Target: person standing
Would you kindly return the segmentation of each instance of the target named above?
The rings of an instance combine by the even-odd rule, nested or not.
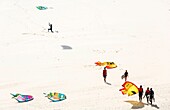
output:
[[[49,23],[50,29],[49,27],[48,32],[51,31],[53,34],[52,28],[52,24]]]
[[[141,84],[139,90],[138,88],[139,92],[139,101],[142,102],[143,90],[142,86]]]
[[[106,82],[107,72],[106,68],[105,66],[103,72],[104,82]]]

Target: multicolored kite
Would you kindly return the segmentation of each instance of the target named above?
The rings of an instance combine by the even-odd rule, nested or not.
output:
[[[103,62],[97,61],[99,62],[95,62],[96,66],[106,66],[107,70],[108,69],[116,68],[118,66],[113,62]]]
[[[53,102],[56,102],[61,101],[66,99],[66,95],[61,93],[53,92],[54,93],[50,92],[49,94],[43,93],[47,96],[44,97],[46,97]]]
[[[33,96],[29,95],[24,95],[20,94],[16,93],[18,94],[12,94],[12,93],[10,94],[14,97],[11,98],[15,98],[19,103],[23,102],[27,102],[33,100],[34,99]]]
[[[46,10],[48,8],[44,6],[36,6],[37,9],[42,10]]]
[[[131,96],[138,93],[138,88],[134,83],[127,81],[122,85],[124,87],[118,91],[121,91],[123,95],[128,94],[128,96]]]

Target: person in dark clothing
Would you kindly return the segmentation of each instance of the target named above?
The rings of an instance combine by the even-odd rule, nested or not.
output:
[[[149,99],[150,91],[148,86],[147,89],[145,92],[145,94],[143,98],[146,96],[147,100],[147,103],[149,103]]]
[[[154,90],[153,92],[152,88],[150,88],[150,101],[152,106],[152,100],[156,100],[154,98]]]
[[[51,31],[53,34],[52,28],[52,24],[49,23],[50,29],[49,27],[48,32]]]
[[[142,86],[141,84],[139,90],[138,88],[139,92],[139,101],[142,102],[143,90]]]
[[[106,68],[105,66],[103,72],[104,82],[106,82],[107,72]]]
[[[125,80],[126,82],[127,80],[128,74],[127,69],[124,74]]]

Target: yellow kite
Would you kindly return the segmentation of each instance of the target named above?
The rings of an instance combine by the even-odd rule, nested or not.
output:
[[[118,66],[113,62],[103,62],[97,61],[99,62],[95,62],[96,66],[104,66],[108,69],[116,68]]]
[[[134,83],[127,81],[122,85],[124,87],[118,91],[121,91],[123,95],[128,94],[128,96],[131,96],[138,93],[139,91],[138,92],[138,88]]]

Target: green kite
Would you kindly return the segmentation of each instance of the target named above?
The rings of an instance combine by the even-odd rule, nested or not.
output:
[[[48,8],[44,6],[36,6],[37,9],[42,10],[46,10]]]

